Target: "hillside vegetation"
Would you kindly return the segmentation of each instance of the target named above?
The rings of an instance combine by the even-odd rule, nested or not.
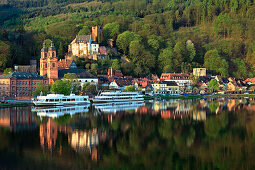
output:
[[[95,63],[88,61],[78,61],[79,66],[90,70],[94,63],[94,74],[104,73],[106,68],[114,62],[114,66],[121,69],[125,75],[140,76],[146,76],[154,73],[159,74],[163,72],[185,72],[190,73],[193,67],[206,67],[211,74],[219,74],[223,76],[233,76],[240,78],[253,77],[255,74],[255,5],[253,0],[105,0],[101,1],[73,0],[4,0],[0,9],[0,13],[1,17],[0,22],[1,27],[0,58],[5,59],[0,61],[0,68],[1,70],[14,64],[26,64],[31,56],[39,57],[42,43],[45,39],[53,39],[58,49],[59,58],[62,58],[67,50],[68,44],[74,39],[77,34],[89,34],[92,26],[99,25],[103,26],[104,35],[99,40],[100,45],[106,45],[107,39],[113,38],[118,51],[118,55],[113,57],[119,60],[106,60]],[[124,56],[131,62],[125,62],[119,59]]]

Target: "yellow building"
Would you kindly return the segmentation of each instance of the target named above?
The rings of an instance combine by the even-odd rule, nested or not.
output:
[[[206,76],[206,68],[193,68],[193,75],[197,77]]]
[[[153,90],[154,94],[179,94],[179,87],[177,83],[173,81],[165,81],[161,82],[157,82],[153,84],[152,85]]]

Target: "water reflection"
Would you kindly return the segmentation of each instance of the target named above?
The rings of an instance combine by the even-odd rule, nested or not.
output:
[[[33,129],[36,127],[36,121],[35,117],[31,112],[29,107],[18,107],[14,108],[0,108],[0,126],[4,126],[10,128],[11,131],[20,131],[24,130]]]
[[[80,113],[88,112],[88,109],[89,105],[84,105],[78,106],[80,105],[76,105],[74,106],[69,106],[51,107],[32,107],[32,112],[34,112],[40,117],[49,117],[56,118],[62,116],[66,114],[72,115]]]
[[[255,165],[254,161],[255,137],[255,102],[254,98],[242,99],[229,99],[225,100],[219,99],[152,101],[141,103],[124,103],[117,105],[74,106],[51,108],[36,108],[24,107],[0,109],[0,154],[0,165],[6,170],[11,165],[13,169],[90,169],[101,168],[151,169],[252,169]],[[23,133],[29,131],[29,134]]]

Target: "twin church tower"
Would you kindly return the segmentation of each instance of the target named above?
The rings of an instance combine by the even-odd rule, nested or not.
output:
[[[53,81],[58,79],[58,59],[56,53],[56,49],[52,41],[51,40],[51,44],[50,48],[47,48],[46,45],[45,41],[41,50],[40,67],[40,75],[42,76],[46,76],[49,80],[49,84],[53,84],[51,83],[55,82]]]

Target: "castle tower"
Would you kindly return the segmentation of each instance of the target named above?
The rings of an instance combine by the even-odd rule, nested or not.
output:
[[[49,79],[49,83],[52,84],[56,78],[57,80],[58,78],[58,59],[56,55],[56,49],[52,41],[51,42],[51,46],[48,50],[47,67],[48,65],[47,70],[47,76]]]
[[[41,50],[40,67],[40,74],[41,76],[45,76],[47,73],[47,64],[48,50],[46,47],[46,43],[44,41],[43,46],[43,48]]]
[[[99,34],[103,31],[102,30],[101,26],[93,26],[92,29],[92,38],[94,42],[97,42]]]

